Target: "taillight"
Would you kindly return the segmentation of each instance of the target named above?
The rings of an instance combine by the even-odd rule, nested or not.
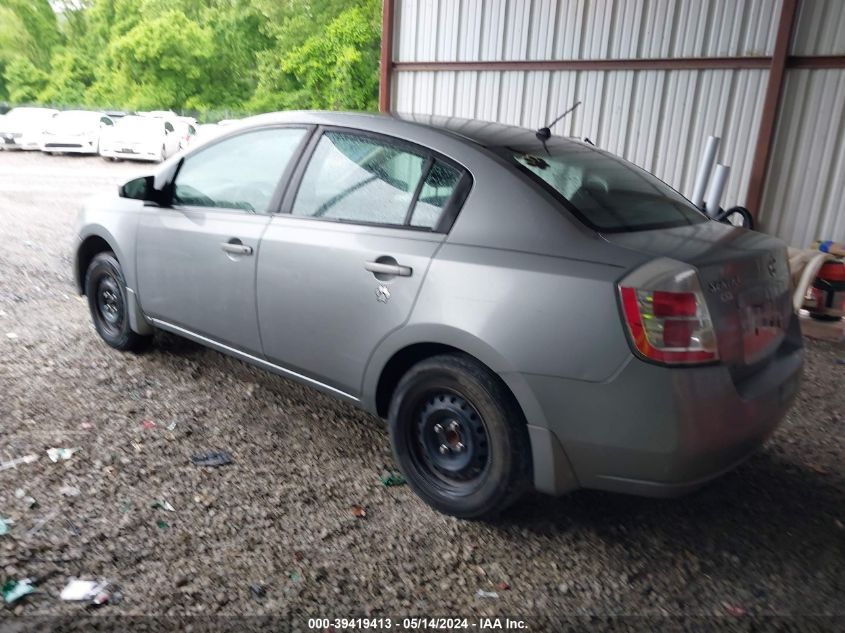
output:
[[[646,265],[620,282],[619,289],[623,312],[632,344],[635,350],[647,359],[667,364],[690,364],[711,362],[719,359],[715,330],[694,269],[673,260],[661,259]]]

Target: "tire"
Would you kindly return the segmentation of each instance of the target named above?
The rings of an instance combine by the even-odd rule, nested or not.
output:
[[[465,519],[489,519],[499,514],[530,488],[531,462],[530,445],[525,420],[515,400],[497,376],[467,355],[440,355],[415,364],[401,379],[392,398],[389,410],[390,434],[395,457],[410,486],[426,503],[443,513]]]
[[[127,310],[127,293],[125,280],[119,263],[112,252],[101,252],[93,258],[86,272],[84,285],[90,311],[95,328],[102,339],[113,348],[123,351],[140,350],[150,338],[131,331]]]

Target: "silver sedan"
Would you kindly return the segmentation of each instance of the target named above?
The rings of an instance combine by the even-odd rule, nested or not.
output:
[[[668,497],[690,491],[742,461],[773,432],[794,397],[802,368],[802,338],[791,308],[785,245],[774,238],[711,221],[685,199],[651,174],[591,145],[501,125],[467,120],[407,119],[355,114],[292,112],[255,116],[162,165],[153,175],[126,183],[116,195],[93,200],[81,211],[74,264],[79,291],[87,297],[96,330],[106,343],[120,350],[139,349],[159,327],[329,393],[388,419],[396,461],[416,493],[438,510],[464,518],[488,517],[502,510],[530,488],[558,495],[581,487]]]

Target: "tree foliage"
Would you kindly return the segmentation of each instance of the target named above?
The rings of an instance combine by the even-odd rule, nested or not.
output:
[[[52,1],[59,9],[58,20],[47,0],[0,0],[0,100],[109,108],[189,110],[204,114],[222,110],[248,112],[293,108],[374,110],[377,98],[381,0],[76,0]]]

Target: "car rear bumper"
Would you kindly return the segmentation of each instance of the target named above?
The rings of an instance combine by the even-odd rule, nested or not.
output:
[[[158,162],[161,158],[161,155],[160,151],[150,151],[142,150],[122,151],[121,149],[107,148],[102,148],[100,151],[100,155],[104,157],[110,158],[130,160],[138,160]]]
[[[733,468],[747,458],[770,436],[789,408],[799,385],[802,365],[802,348],[797,319],[793,319],[789,335],[765,368],[738,384],[734,383],[727,368],[721,365],[670,369],[633,358],[608,382],[588,383],[544,376],[523,376],[540,404],[549,430],[558,441],[580,487],[652,496],[677,496],[693,490]],[[564,492],[572,486],[564,480],[560,486],[546,485],[537,489],[555,494]],[[551,459],[539,467],[562,469]],[[548,473],[543,481],[555,481]]]

